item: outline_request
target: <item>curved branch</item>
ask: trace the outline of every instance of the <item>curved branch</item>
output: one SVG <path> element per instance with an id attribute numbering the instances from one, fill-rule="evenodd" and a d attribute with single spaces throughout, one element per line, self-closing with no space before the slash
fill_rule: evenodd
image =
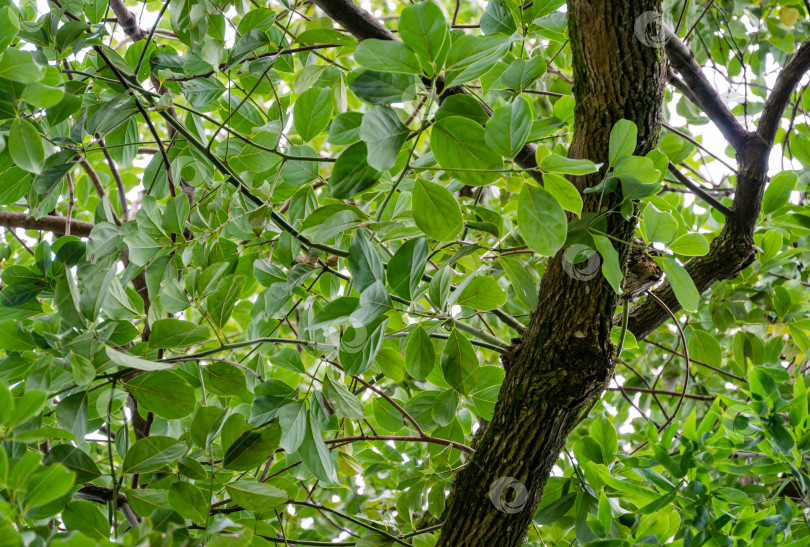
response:
<path id="1" fill-rule="evenodd" d="M 802 44 L 793 57 L 780 73 L 772 91 L 766 100 L 757 130 L 757 134 L 769 144 L 773 144 L 779 125 L 780 120 L 794 90 L 803 76 L 810 68 L 810 39 Z"/>
<path id="2" fill-rule="evenodd" d="M 735 149 L 739 149 L 746 140 L 747 133 L 723 102 L 717 92 L 709 82 L 695 60 L 694 55 L 674 33 L 671 29 L 665 28 L 666 49 L 667 56 L 673 68 L 680 73 L 686 85 L 691 92 L 687 97 L 695 101 L 697 106 L 715 123 L 728 141 Z"/>

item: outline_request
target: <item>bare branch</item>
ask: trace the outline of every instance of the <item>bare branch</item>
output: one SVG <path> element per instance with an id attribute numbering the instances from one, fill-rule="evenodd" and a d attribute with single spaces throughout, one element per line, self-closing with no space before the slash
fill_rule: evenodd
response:
<path id="1" fill-rule="evenodd" d="M 24 212 L 14 212 L 0 211 L 0 226 L 7 228 L 22 228 L 28 230 L 46 231 L 58 234 L 65 234 L 67 225 L 69 224 L 71 234 L 81 237 L 89 237 L 91 231 L 94 226 L 93 223 L 75 220 L 70 220 L 66 217 L 54 215 L 47 215 L 37 219 Z"/>
<path id="2" fill-rule="evenodd" d="M 732 215 L 731 210 L 710 195 L 704 190 L 681 173 L 673 163 L 669 162 L 668 170 L 674 175 L 678 182 L 690 189 L 694 194 L 698 196 L 710 205 L 719 211 L 725 216 L 728 217 Z"/>
<path id="3" fill-rule="evenodd" d="M 774 142 L 783 112 L 790 100 L 791 95 L 803 76 L 810 68 L 810 41 L 805 41 L 778 76 L 772 92 L 766 100 L 756 133 L 770 145 Z"/>
<path id="4" fill-rule="evenodd" d="M 669 28 L 665 28 L 666 38 L 666 52 L 673 68 L 679 72 L 691 92 L 690 99 L 694 99 L 697 105 L 718 127 L 728 141 L 735 149 L 739 149 L 746 140 L 747 133 L 733 115 L 704 75 L 693 54 L 675 34 Z"/>

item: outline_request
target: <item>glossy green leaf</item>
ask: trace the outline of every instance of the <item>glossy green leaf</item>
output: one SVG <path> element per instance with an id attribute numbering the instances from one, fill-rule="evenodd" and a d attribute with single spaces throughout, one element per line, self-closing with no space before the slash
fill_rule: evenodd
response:
<path id="1" fill-rule="evenodd" d="M 543 256 L 553 256 L 562 246 L 565 241 L 567 232 L 567 223 L 564 211 L 557 200 L 545 189 L 526 183 L 522 188 L 518 201 L 518 226 L 526 242 L 531 249 Z"/>
<path id="2" fill-rule="evenodd" d="M 450 241 L 460 232 L 463 226 L 463 220 L 460 208 L 454 196 L 443 187 L 435 183 L 422 179 L 417 179 L 414 185 L 412 199 L 414 220 L 417 226 L 428 236 L 441 241 Z"/>

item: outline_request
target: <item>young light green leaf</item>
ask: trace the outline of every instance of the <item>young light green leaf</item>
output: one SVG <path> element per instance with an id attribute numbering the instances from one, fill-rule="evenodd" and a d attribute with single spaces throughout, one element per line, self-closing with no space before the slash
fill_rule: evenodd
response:
<path id="1" fill-rule="evenodd" d="M 709 252 L 709 243 L 705 236 L 699 233 L 688 233 L 679 237 L 668 246 L 670 250 L 677 254 L 688 256 L 702 256 Z"/>
<path id="2" fill-rule="evenodd" d="M 632 155 L 635 149 L 637 140 L 638 129 L 635 123 L 628 120 L 623 119 L 616 122 L 611 131 L 609 139 L 609 166 L 615 166 L 618 159 Z"/>
<path id="3" fill-rule="evenodd" d="M 662 268 L 673 290 L 678 301 L 685 310 L 692 312 L 696 312 L 700 302 L 700 295 L 694 283 L 685 268 L 678 263 L 675 259 L 662 257 L 655 259 Z"/>
<path id="4" fill-rule="evenodd" d="M 557 200 L 545 189 L 526 183 L 521 190 L 518 202 L 518 226 L 529 248 L 543 256 L 553 256 L 563 245 L 567 235 L 567 223 L 565 213 Z"/>
<path id="5" fill-rule="evenodd" d="M 598 166 L 591 161 L 586 159 L 576 159 L 568 158 L 554 153 L 543 158 L 540 168 L 543 172 L 576 175 L 583 175 L 593 173 L 598 170 Z"/>
<path id="6" fill-rule="evenodd" d="M 506 301 L 507 294 L 498 284 L 494 278 L 489 276 L 478 276 L 471 279 L 471 281 L 464 287 L 456 301 L 456 305 L 468 306 L 480 311 L 490 311 L 498 308 L 503 305 Z"/>
<path id="7" fill-rule="evenodd" d="M 762 210 L 764 214 L 769 214 L 788 203 L 791 193 L 795 188 L 798 182 L 798 176 L 796 172 L 790 171 L 783 171 L 772 178 L 765 191 L 762 202 Z"/>
<path id="8" fill-rule="evenodd" d="M 249 511 L 260 512 L 271 511 L 285 501 L 289 497 L 285 491 L 271 485 L 262 483 L 244 480 L 224 485 L 228 494 L 236 504 Z"/>
<path id="9" fill-rule="evenodd" d="M 616 294 L 621 294 L 622 274 L 618 253 L 615 249 L 610 239 L 605 236 L 597 234 L 593 234 L 593 240 L 602 258 L 601 270 Z"/>
<path id="10" fill-rule="evenodd" d="M 545 173 L 543 176 L 544 188 L 555 198 L 565 210 L 575 213 L 577 216 L 581 215 L 583 204 L 582 198 L 579 192 L 574 185 L 563 176 L 552 173 Z"/>

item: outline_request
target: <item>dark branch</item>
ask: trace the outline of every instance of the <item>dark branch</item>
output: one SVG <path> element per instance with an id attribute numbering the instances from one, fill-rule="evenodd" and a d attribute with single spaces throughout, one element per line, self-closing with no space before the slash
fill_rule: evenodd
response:
<path id="1" fill-rule="evenodd" d="M 0 227 L 11 228 L 23 228 L 27 230 L 47 231 L 59 234 L 64 234 L 66 230 L 66 225 L 68 218 L 54 215 L 46 215 L 37 219 L 24 212 L 12 212 L 0 211 Z M 93 223 L 74 220 L 70 220 L 70 234 L 82 237 L 89 237 L 91 231 L 94 226 Z"/>
<path id="2" fill-rule="evenodd" d="M 710 205 L 719 211 L 728 218 L 732 214 L 731 210 L 717 200 L 700 187 L 694 183 L 679 171 L 675 165 L 671 162 L 669 163 L 668 169 L 675 177 L 679 183 L 686 187 Z"/>
<path id="3" fill-rule="evenodd" d="M 790 100 L 791 95 L 803 76 L 810 68 L 810 41 L 806 41 L 802 45 L 780 73 L 772 91 L 765 103 L 758 127 L 757 132 L 769 145 L 773 144 L 783 112 Z"/>
<path id="4" fill-rule="evenodd" d="M 666 28 L 666 52 L 673 68 L 678 71 L 691 92 L 690 99 L 694 99 L 697 105 L 718 127 L 730 144 L 736 149 L 742 146 L 746 138 L 747 133 L 734 116 L 704 75 L 693 54 L 684 44 L 670 29 Z"/>

